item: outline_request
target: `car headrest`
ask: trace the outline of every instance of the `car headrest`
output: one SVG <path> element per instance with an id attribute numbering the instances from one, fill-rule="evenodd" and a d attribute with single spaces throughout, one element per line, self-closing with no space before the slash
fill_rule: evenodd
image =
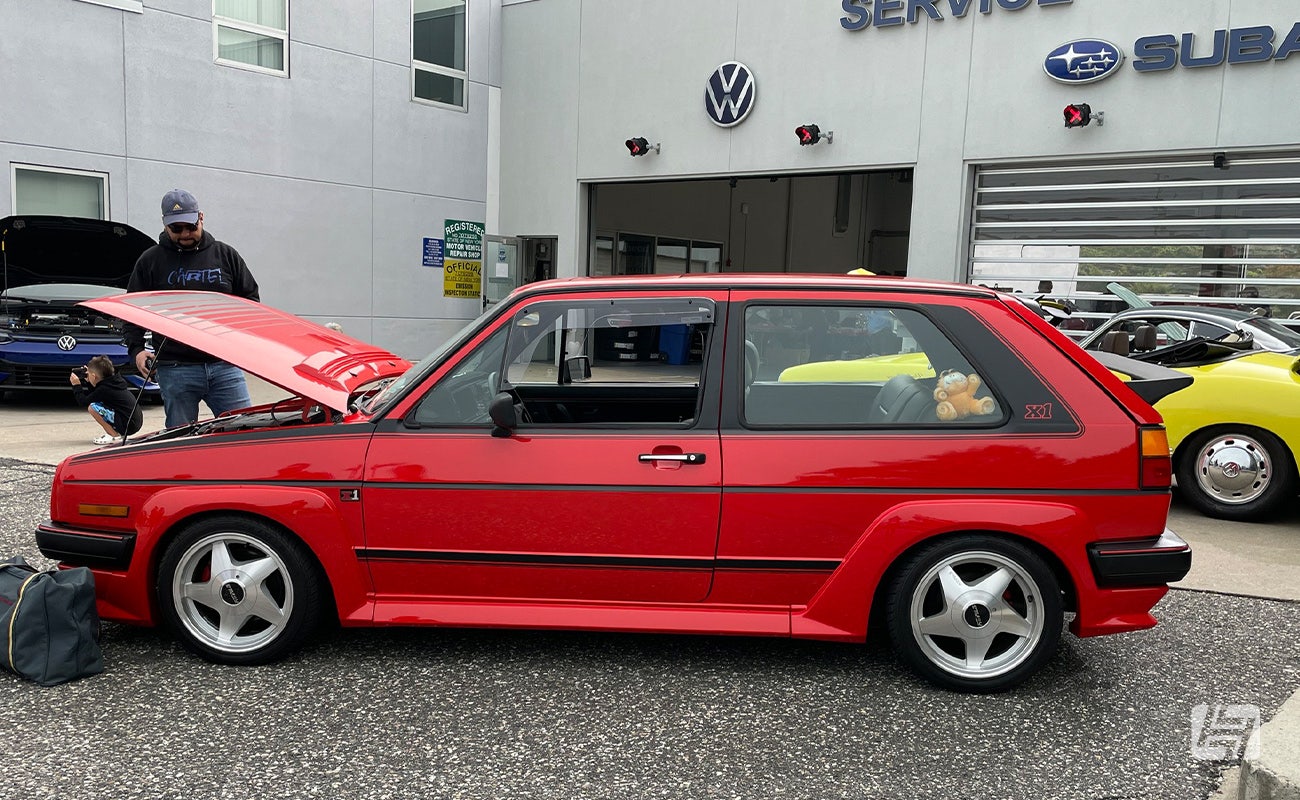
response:
<path id="1" fill-rule="evenodd" d="M 1128 356 L 1129 352 L 1129 339 L 1127 333 L 1121 330 L 1108 332 L 1103 338 L 1101 344 L 1101 349 L 1122 356 Z"/>
<path id="2" fill-rule="evenodd" d="M 752 384 L 756 378 L 760 364 L 760 358 L 757 346 L 751 340 L 745 339 L 745 348 L 744 381 L 746 386 Z"/>
<path id="3" fill-rule="evenodd" d="M 1157 345 L 1157 330 L 1155 326 L 1151 325 L 1141 325 L 1136 330 L 1132 342 L 1132 349 L 1139 352 L 1149 351 L 1155 349 Z"/>

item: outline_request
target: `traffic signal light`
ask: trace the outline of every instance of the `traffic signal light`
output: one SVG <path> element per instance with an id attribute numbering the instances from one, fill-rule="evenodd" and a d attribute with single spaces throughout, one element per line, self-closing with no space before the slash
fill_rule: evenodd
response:
<path id="1" fill-rule="evenodd" d="M 651 145 L 645 137 L 634 137 L 626 140 L 625 144 L 628 149 L 631 156 L 635 157 L 645 155 L 652 149 L 657 153 L 659 150 L 659 144 Z"/>
<path id="2" fill-rule="evenodd" d="M 1090 105 L 1085 103 L 1067 105 L 1064 109 L 1064 120 L 1066 128 L 1083 127 L 1089 125 L 1093 118 L 1092 111 Z"/>
<path id="3" fill-rule="evenodd" d="M 795 132 L 801 146 L 814 145 L 818 143 L 822 137 L 819 126 L 814 124 L 807 124 L 796 127 Z"/>

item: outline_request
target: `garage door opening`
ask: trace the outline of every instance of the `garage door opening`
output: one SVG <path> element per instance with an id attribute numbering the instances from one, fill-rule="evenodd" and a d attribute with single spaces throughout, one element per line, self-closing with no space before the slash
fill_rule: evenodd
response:
<path id="1" fill-rule="evenodd" d="M 587 275 L 601 275 L 733 272 L 837 273 L 863 267 L 879 274 L 906 275 L 912 199 L 912 169 L 887 171 L 591 184 Z"/>

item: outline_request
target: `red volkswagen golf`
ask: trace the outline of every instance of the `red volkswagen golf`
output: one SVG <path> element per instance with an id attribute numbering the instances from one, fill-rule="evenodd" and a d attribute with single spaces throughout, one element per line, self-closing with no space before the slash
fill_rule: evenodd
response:
<path id="1" fill-rule="evenodd" d="M 270 307 L 214 293 L 153 292 L 86 301 L 86 305 L 227 359 L 287 391 L 286 399 L 67 458 L 56 471 L 49 520 L 35 534 L 46 556 L 94 569 L 102 617 L 138 625 L 166 625 L 194 652 L 223 664 L 265 663 L 293 651 L 327 614 L 347 626 L 473 626 L 765 635 L 862 642 L 870 625 L 885 626 L 903 663 L 942 687 L 985 692 L 1014 687 L 1053 657 L 1066 617 L 1078 637 L 1132 631 L 1155 625 L 1150 609 L 1190 567 L 1189 546 L 1164 527 L 1170 499 L 1170 456 L 1161 420 L 1149 405 L 1186 377 L 1141 364 L 1126 383 L 1011 297 L 968 285 L 851 276 L 699 275 L 563 280 L 526 285 L 416 364 Z"/>

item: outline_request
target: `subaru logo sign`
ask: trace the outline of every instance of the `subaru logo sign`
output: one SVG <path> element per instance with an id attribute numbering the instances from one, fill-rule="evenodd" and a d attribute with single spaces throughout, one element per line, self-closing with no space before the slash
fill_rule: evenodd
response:
<path id="1" fill-rule="evenodd" d="M 753 108 L 756 95 L 756 84 L 752 73 L 743 63 L 732 61 L 720 65 L 708 79 L 704 98 L 706 111 L 713 122 L 722 127 L 732 127 L 743 121 Z"/>
<path id="2" fill-rule="evenodd" d="M 77 341 L 72 335 L 63 335 L 58 338 L 57 345 L 61 351 L 71 351 L 75 349 L 77 345 Z"/>
<path id="3" fill-rule="evenodd" d="M 1047 56 L 1044 62 L 1044 70 L 1052 79 L 1069 84 L 1084 84 L 1104 79 L 1118 70 L 1124 59 L 1124 54 L 1119 47 L 1107 41 L 1096 39 L 1079 39 L 1060 45 Z"/>

